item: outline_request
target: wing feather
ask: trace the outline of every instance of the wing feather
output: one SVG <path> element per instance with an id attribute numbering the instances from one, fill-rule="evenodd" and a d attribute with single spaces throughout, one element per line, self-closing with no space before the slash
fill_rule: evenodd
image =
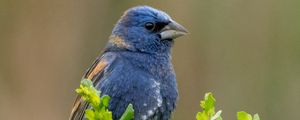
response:
<path id="1" fill-rule="evenodd" d="M 111 53 L 105 53 L 100 57 L 99 57 L 93 62 L 92 66 L 88 69 L 86 73 L 84 74 L 83 79 L 88 79 L 93 81 L 94 85 L 98 83 L 103 77 L 103 74 L 108 71 L 107 70 L 111 64 L 112 64 L 116 57 L 117 56 Z M 69 120 L 83 120 L 85 111 L 89 105 L 89 104 L 82 99 L 81 96 L 77 96 L 76 100 L 75 101 L 70 115 Z"/>

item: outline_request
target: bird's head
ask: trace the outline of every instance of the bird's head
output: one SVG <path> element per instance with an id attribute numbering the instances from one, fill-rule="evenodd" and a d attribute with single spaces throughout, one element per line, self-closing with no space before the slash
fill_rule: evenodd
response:
<path id="1" fill-rule="evenodd" d="M 153 8 L 148 6 L 138 6 L 128 9 L 123 15 L 117 23 L 113 31 L 109 41 L 109 47 L 114 47 L 118 49 L 136 51 L 148 53 L 169 52 L 172 46 L 174 39 L 184 35 L 188 32 L 185 28 L 173 20 L 172 20 L 170 16 L 164 12 Z"/>

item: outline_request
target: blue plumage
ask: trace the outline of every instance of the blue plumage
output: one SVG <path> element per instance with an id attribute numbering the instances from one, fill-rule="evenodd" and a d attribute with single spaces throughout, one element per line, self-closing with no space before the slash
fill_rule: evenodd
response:
<path id="1" fill-rule="evenodd" d="M 112 33 L 101 57 L 98 57 L 92 66 L 87 72 L 84 77 L 90 79 L 92 79 L 97 89 L 111 97 L 109 108 L 113 113 L 113 119 L 118 120 L 130 102 L 133 105 L 135 112 L 134 120 L 165 120 L 169 119 L 172 112 L 175 108 L 178 94 L 175 73 L 171 61 L 171 48 L 175 38 L 183 35 L 187 32 L 185 28 L 180 25 L 173 20 L 165 13 L 159 10 L 146 6 L 139 6 L 127 10 L 117 23 Z M 88 104 L 82 101 L 78 96 L 71 114 L 70 119 L 75 120 L 79 120 L 84 119 L 84 111 L 88 106 Z"/>

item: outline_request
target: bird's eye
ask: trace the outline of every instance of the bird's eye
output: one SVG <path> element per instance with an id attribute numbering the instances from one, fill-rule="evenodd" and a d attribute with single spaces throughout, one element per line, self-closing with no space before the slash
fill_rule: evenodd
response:
<path id="1" fill-rule="evenodd" d="M 149 30 L 153 31 L 155 27 L 155 24 L 151 22 L 147 22 L 146 24 L 145 22 L 145 27 L 148 31 Z"/>

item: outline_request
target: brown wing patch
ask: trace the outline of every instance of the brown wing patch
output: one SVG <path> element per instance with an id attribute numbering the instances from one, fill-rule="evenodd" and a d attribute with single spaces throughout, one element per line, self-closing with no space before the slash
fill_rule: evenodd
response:
<path id="1" fill-rule="evenodd" d="M 69 120 L 73 120 L 74 116 L 75 118 L 74 113 L 75 113 L 79 110 L 80 109 L 78 109 L 81 103 L 82 102 L 81 97 L 78 96 L 73 106 Z"/>
<path id="2" fill-rule="evenodd" d="M 73 120 L 82 119 L 84 115 L 84 111 L 88 105 L 87 103 L 83 101 L 83 99 L 79 96 L 78 96 L 75 101 L 71 113 L 69 120 Z M 104 59 L 96 59 L 96 60 L 87 72 L 84 77 L 86 79 L 93 80 L 94 77 L 99 73 L 101 73 L 108 64 L 108 62 Z"/>
<path id="3" fill-rule="evenodd" d="M 124 39 L 118 36 L 114 35 L 110 36 L 110 41 L 109 42 L 115 45 L 120 48 L 130 48 L 131 46 L 124 41 Z"/>
<path id="4" fill-rule="evenodd" d="M 97 65 L 93 67 L 88 73 L 86 78 L 90 80 L 92 80 L 94 76 L 103 70 L 108 64 L 109 63 L 104 60 L 102 60 L 96 64 Z"/>

